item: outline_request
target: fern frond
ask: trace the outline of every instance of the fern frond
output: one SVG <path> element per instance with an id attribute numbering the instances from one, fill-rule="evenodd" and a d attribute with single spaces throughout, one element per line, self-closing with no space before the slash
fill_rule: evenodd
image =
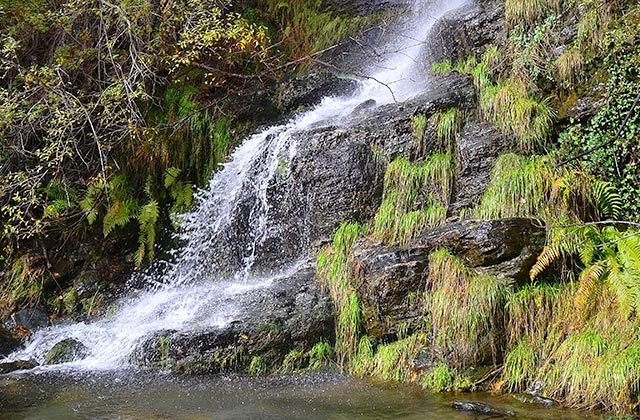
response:
<path id="1" fill-rule="evenodd" d="M 577 309 L 582 313 L 584 313 L 588 304 L 593 302 L 598 299 L 600 281 L 606 274 L 608 269 L 606 264 L 602 262 L 598 262 L 584 269 L 580 276 L 578 286 L 574 299 L 574 303 Z"/>
<path id="2" fill-rule="evenodd" d="M 594 182 L 592 191 L 593 191 L 594 200 L 597 207 L 598 214 L 601 219 L 608 219 L 617 218 L 619 215 L 623 206 L 622 198 L 615 188 L 611 183 L 604 181 L 598 180 Z"/>

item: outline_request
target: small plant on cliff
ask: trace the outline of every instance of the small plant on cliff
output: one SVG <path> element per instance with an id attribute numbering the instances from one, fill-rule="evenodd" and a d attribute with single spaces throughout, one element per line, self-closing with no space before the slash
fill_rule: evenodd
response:
<path id="1" fill-rule="evenodd" d="M 422 151 L 424 138 L 427 126 L 427 120 L 425 114 L 418 114 L 413 117 L 411 123 L 413 134 L 416 140 L 418 149 Z"/>
<path id="2" fill-rule="evenodd" d="M 247 370 L 250 375 L 264 375 L 267 371 L 267 366 L 265 362 L 262 357 L 258 356 L 253 356 Z"/>
<path id="3" fill-rule="evenodd" d="M 328 366 L 332 363 L 333 357 L 333 349 L 330 343 L 324 340 L 315 344 L 309 352 L 308 354 L 309 360 L 309 369 L 319 369 L 323 367 Z"/>
<path id="4" fill-rule="evenodd" d="M 440 147 L 444 150 L 450 153 L 454 148 L 455 136 L 462 126 L 464 121 L 464 116 L 462 112 L 456 108 L 451 108 L 444 111 L 438 112 L 432 116 L 432 120 L 436 125 L 436 134 Z"/>

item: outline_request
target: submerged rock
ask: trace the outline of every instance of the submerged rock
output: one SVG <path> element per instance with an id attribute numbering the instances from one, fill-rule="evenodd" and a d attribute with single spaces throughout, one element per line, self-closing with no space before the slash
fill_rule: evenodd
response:
<path id="1" fill-rule="evenodd" d="M 515 412 L 508 410 L 501 410 L 494 407 L 486 403 L 482 402 L 460 401 L 454 401 L 451 407 L 457 410 L 472 412 L 478 414 L 482 414 L 496 416 L 502 416 L 511 417 L 515 416 Z"/>
<path id="2" fill-rule="evenodd" d="M 0 363 L 0 374 L 5 374 L 16 371 L 21 370 L 27 370 L 32 369 L 38 366 L 36 362 L 32 360 L 18 360 L 16 361 L 7 362 L 3 363 Z"/>
<path id="3" fill-rule="evenodd" d="M 88 348 L 81 342 L 72 338 L 67 338 L 54 345 L 46 354 L 44 360 L 44 365 L 51 365 L 71 362 L 82 359 L 88 355 Z"/>
<path id="4" fill-rule="evenodd" d="M 235 297 L 234 306 L 240 309 L 234 321 L 225 326 L 192 331 L 177 331 L 169 330 L 154 333 L 142 339 L 131 357 L 131 362 L 139 366 L 166 368 L 182 373 L 246 372 L 252 360 L 257 357 L 269 368 L 279 367 L 288 353 L 292 351 L 307 352 L 315 344 L 322 340 L 332 341 L 334 333 L 334 311 L 331 299 L 322 292 L 314 280 L 315 270 L 305 267 L 291 276 L 274 280 L 274 284 L 266 289 L 255 290 Z"/>

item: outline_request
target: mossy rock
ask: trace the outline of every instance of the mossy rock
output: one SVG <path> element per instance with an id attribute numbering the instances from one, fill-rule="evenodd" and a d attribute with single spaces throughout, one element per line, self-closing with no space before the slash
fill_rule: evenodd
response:
<path id="1" fill-rule="evenodd" d="M 59 364 L 71 362 L 82 359 L 88 355 L 89 349 L 84 344 L 77 340 L 71 338 L 67 338 L 55 344 L 49 352 L 45 355 L 44 364 L 49 365 Z"/>

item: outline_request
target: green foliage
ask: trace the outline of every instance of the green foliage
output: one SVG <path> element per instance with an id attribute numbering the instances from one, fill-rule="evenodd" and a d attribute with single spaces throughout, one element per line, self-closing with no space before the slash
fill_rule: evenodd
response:
<path id="1" fill-rule="evenodd" d="M 428 303 L 433 333 L 433 344 L 442 350 L 451 365 L 461 369 L 470 366 L 482 356 L 478 353 L 487 343 L 492 350 L 495 361 L 498 356 L 501 337 L 496 333 L 500 330 L 499 325 L 508 291 L 498 279 L 488 276 L 481 276 L 469 269 L 446 249 L 440 249 L 431 254 L 429 260 L 429 284 L 431 292 Z"/>
<path id="2" fill-rule="evenodd" d="M 630 315 L 637 313 L 640 303 L 640 237 L 636 231 L 620 231 L 614 227 L 607 227 L 600 229 L 594 226 L 561 229 L 553 235 L 531 271 L 532 279 L 536 277 L 553 263 L 573 255 L 578 255 L 583 266 L 574 299 L 577 315 L 588 317 L 595 309 L 600 297 L 604 295 L 611 295 L 621 319 L 628 319 Z"/>
<path id="3" fill-rule="evenodd" d="M 32 306 L 38 303 L 43 292 L 45 276 L 45 269 L 39 258 L 28 254 L 25 254 L 13 261 L 8 274 L 7 281 L 0 286 L 0 314 L 7 316 L 15 310 L 18 303 L 25 303 Z"/>
<path id="4" fill-rule="evenodd" d="M 530 217 L 543 219 L 550 223 L 558 221 L 578 221 L 597 217 L 598 213 L 605 214 L 613 209 L 618 201 L 615 197 L 613 190 L 606 188 L 600 183 L 581 171 L 568 168 L 555 168 L 553 161 L 549 156 L 538 156 L 526 157 L 509 153 L 499 157 L 492 171 L 491 182 L 473 212 L 474 217 L 485 219 L 494 219 L 506 217 Z"/>
<path id="5" fill-rule="evenodd" d="M 315 52 L 320 51 L 332 46 L 345 38 L 352 33 L 364 23 L 363 18 L 355 16 L 345 16 L 335 15 L 331 10 L 323 9 L 321 0 L 268 0 L 269 12 L 278 19 L 283 35 L 283 39 L 288 56 L 294 59 L 304 58 Z"/>
<path id="6" fill-rule="evenodd" d="M 555 112 L 551 106 L 549 100 L 541 100 L 529 93 L 525 84 L 517 79 L 510 79 L 495 85 L 488 85 L 480 93 L 480 108 L 484 116 L 498 125 L 503 131 L 511 133 L 515 136 L 521 150 L 530 152 L 541 146 L 546 142 L 554 123 L 555 117 Z"/>
<path id="7" fill-rule="evenodd" d="M 250 375 L 257 375 L 255 376 L 264 375 L 267 371 L 267 366 L 265 362 L 261 356 L 253 356 L 247 370 Z"/>
<path id="8" fill-rule="evenodd" d="M 512 26 L 522 23 L 529 24 L 533 24 L 541 18 L 547 16 L 550 12 L 560 11 L 561 1 L 557 0 L 505 0 L 505 14 L 508 24 Z"/>
<path id="9" fill-rule="evenodd" d="M 411 123 L 413 133 L 418 145 L 418 149 L 421 150 L 423 146 L 424 138 L 427 126 L 427 117 L 423 114 L 418 114 L 413 117 Z"/>
<path id="10" fill-rule="evenodd" d="M 423 388 L 437 393 L 444 392 L 450 392 L 455 390 L 455 382 L 456 374 L 446 363 L 440 363 L 435 366 L 431 372 L 423 378 L 422 386 Z"/>
<path id="11" fill-rule="evenodd" d="M 291 373 L 302 369 L 305 358 L 305 352 L 299 349 L 293 349 L 286 355 L 283 361 L 281 369 L 282 373 Z"/>
<path id="12" fill-rule="evenodd" d="M 450 154 L 436 154 L 431 156 L 421 164 L 414 164 L 403 158 L 398 158 L 389 164 L 385 176 L 383 201 L 374 219 L 373 234 L 376 238 L 395 243 L 405 244 L 426 227 L 437 226 L 445 219 L 447 207 L 450 199 L 455 171 L 455 163 Z"/>
<path id="13" fill-rule="evenodd" d="M 331 247 L 319 253 L 317 259 L 317 268 L 321 283 L 328 288 L 332 297 L 337 310 L 336 335 L 336 343 L 335 350 L 339 367 L 346 368 L 354 355 L 362 328 L 362 322 L 360 306 L 360 301 L 349 279 L 349 256 L 353 245 L 360 234 L 364 232 L 363 226 L 357 223 L 343 223 L 334 234 Z"/>
<path id="14" fill-rule="evenodd" d="M 431 117 L 436 126 L 436 134 L 440 147 L 450 153 L 454 148 L 455 136 L 462 126 L 464 119 L 464 114 L 456 108 L 451 108 L 447 110 L 438 112 Z"/>
<path id="15" fill-rule="evenodd" d="M 314 370 L 319 369 L 323 367 L 328 366 L 332 363 L 333 359 L 333 349 L 330 343 L 324 340 L 315 344 L 309 352 L 308 354 L 309 360 L 309 368 Z"/>
<path id="16" fill-rule="evenodd" d="M 527 387 L 535 378 L 538 365 L 537 354 L 525 338 L 509 351 L 505 359 L 503 373 L 502 372 L 503 388 L 508 392 L 521 392 L 525 391 Z"/>

